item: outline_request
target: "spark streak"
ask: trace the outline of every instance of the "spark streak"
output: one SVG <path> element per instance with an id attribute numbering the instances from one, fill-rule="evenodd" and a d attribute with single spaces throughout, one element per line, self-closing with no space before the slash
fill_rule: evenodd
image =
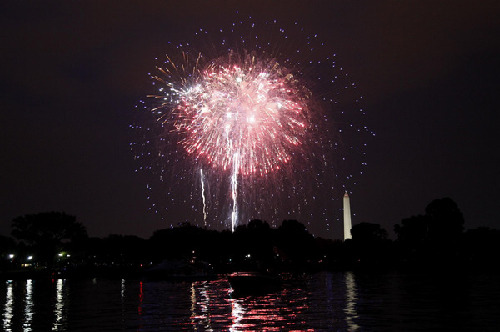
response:
<path id="1" fill-rule="evenodd" d="M 233 166 L 233 169 L 231 179 L 231 189 L 232 203 L 231 226 L 232 231 L 233 233 L 238 223 L 238 207 L 237 203 L 238 189 L 238 179 L 239 159 L 237 153 L 236 153 L 234 157 L 235 163 Z"/>
<path id="2" fill-rule="evenodd" d="M 207 227 L 207 220 L 206 201 L 204 184 L 204 180 L 203 169 L 200 168 L 201 189 L 202 196 L 203 210 L 203 219 L 205 227 Z"/>

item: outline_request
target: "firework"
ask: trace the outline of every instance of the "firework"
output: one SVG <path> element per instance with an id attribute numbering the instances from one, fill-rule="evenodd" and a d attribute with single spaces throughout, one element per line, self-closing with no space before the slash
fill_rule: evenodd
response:
<path id="1" fill-rule="evenodd" d="M 324 57 L 326 45 L 318 40 L 317 35 L 307 35 L 296 26 L 304 42 L 295 47 L 297 43 L 284 43 L 281 48 L 275 45 L 287 40 L 289 34 L 274 21 L 263 24 L 266 33 L 261 36 L 257 33 L 255 22 L 235 22 L 228 30 L 221 29 L 211 33 L 200 28 L 190 43 L 177 45 L 152 75 L 157 91 L 148 97 L 156 101 L 144 103 L 144 107 L 153 114 L 155 124 L 146 129 L 141 143 L 133 143 L 137 158 L 164 182 L 163 197 L 155 197 L 154 210 L 160 212 L 177 209 L 179 205 L 191 207 L 188 221 L 200 220 L 195 214 L 202 216 L 204 225 L 216 223 L 230 223 L 233 230 L 243 218 L 260 218 L 274 221 L 278 218 L 319 219 L 327 225 L 333 213 L 329 212 L 328 201 L 334 197 L 337 189 L 342 191 L 353 176 L 341 174 L 337 161 L 346 161 L 352 148 L 341 145 L 342 131 L 349 128 L 353 131 L 369 133 L 368 129 L 346 122 L 345 109 L 336 109 L 335 105 L 341 104 L 339 89 L 355 88 L 346 75 L 337 73 L 335 55 L 331 53 Z M 205 47 L 200 41 L 207 40 L 209 36 L 218 40 L 211 43 L 214 47 Z M 328 197 L 319 200 L 318 190 Z M 202 187 L 194 185 L 199 177 Z M 269 27 L 274 28 L 275 34 L 269 32 Z M 364 113 L 359 107 L 357 112 Z"/>
<path id="2" fill-rule="evenodd" d="M 262 176 L 279 168 L 290 161 L 292 153 L 301 142 L 301 138 L 311 126 L 308 120 L 308 105 L 307 98 L 309 94 L 305 88 L 298 85 L 297 80 L 274 60 L 258 59 L 256 55 L 249 54 L 240 58 L 231 53 L 227 58 L 217 59 L 199 71 L 191 81 L 179 87 L 172 85 L 169 93 L 176 94 L 153 111 L 160 110 L 162 115 L 159 120 L 166 124 L 171 121 L 175 130 L 183 137 L 179 141 L 187 153 L 196 159 L 204 161 L 208 166 L 222 170 L 235 169 L 236 174 Z"/>

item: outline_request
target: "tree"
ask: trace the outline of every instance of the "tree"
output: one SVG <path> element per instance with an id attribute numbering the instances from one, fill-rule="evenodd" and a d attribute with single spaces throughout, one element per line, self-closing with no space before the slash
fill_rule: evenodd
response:
<path id="1" fill-rule="evenodd" d="M 405 244 L 405 245 L 413 248 L 417 248 L 423 245 L 428 241 L 429 235 L 429 220 L 428 216 L 418 215 L 419 216 L 414 216 L 402 220 L 401 225 L 395 225 L 394 229 L 397 236 L 398 241 Z"/>
<path id="2" fill-rule="evenodd" d="M 380 266 L 386 263 L 391 259 L 390 249 L 391 241 L 387 240 L 388 235 L 386 230 L 382 228 L 379 224 L 368 223 L 363 223 L 357 224 L 352 227 L 352 245 L 355 256 L 361 264 L 366 265 Z"/>
<path id="3" fill-rule="evenodd" d="M 424 215 L 403 219 L 401 225 L 396 225 L 395 230 L 403 259 L 424 262 L 428 262 L 432 261 L 438 264 L 442 262 L 451 262 L 457 259 L 459 247 L 459 242 L 462 236 L 464 221 L 463 216 L 455 202 L 449 198 L 444 198 L 440 199 L 436 199 L 427 205 Z"/>
<path id="4" fill-rule="evenodd" d="M 378 224 L 366 223 L 361 223 L 353 226 L 351 231 L 354 241 L 358 241 L 368 243 L 370 243 L 387 240 L 387 231 Z"/>
<path id="5" fill-rule="evenodd" d="M 16 244 L 14 240 L 12 238 L 0 235 L 0 254 L 2 255 L 2 259 L 4 255 L 12 253 L 13 250 L 15 250 Z"/>
<path id="6" fill-rule="evenodd" d="M 296 266 L 301 265 L 315 258 L 316 251 L 314 238 L 308 231 L 305 225 L 295 220 L 284 220 L 281 225 L 277 230 L 277 244 L 282 256 Z"/>
<path id="7" fill-rule="evenodd" d="M 432 242 L 454 242 L 462 235 L 464 223 L 464 218 L 456 203 L 450 198 L 434 199 L 426 208 L 426 215 L 429 219 L 429 232 Z"/>
<path id="8" fill-rule="evenodd" d="M 233 249 L 236 261 L 243 261 L 247 262 L 251 261 L 260 267 L 263 267 L 269 265 L 273 258 L 273 242 L 272 236 L 273 232 L 268 223 L 259 219 L 253 219 L 247 224 L 238 226 L 233 235 L 233 240 L 232 251 Z"/>
<path id="9" fill-rule="evenodd" d="M 87 232 L 85 228 L 81 223 L 77 222 L 75 216 L 68 215 L 63 212 L 44 212 L 46 213 L 31 214 L 23 216 L 17 217 L 12 221 L 12 236 L 30 246 L 36 251 L 37 257 L 39 262 L 51 265 L 53 259 L 57 251 L 60 250 L 63 242 L 73 242 L 87 238 Z"/>
<path id="10" fill-rule="evenodd" d="M 466 261 L 472 268 L 495 269 L 498 271 L 500 268 L 500 259 L 498 253 L 500 250 L 500 230 L 487 228 L 486 226 L 469 230 L 464 234 L 463 244 L 464 250 L 463 254 L 465 257 Z"/>
<path id="11" fill-rule="evenodd" d="M 13 266 L 13 263 L 15 256 L 10 256 L 11 254 L 18 253 L 15 251 L 16 245 L 15 241 L 12 238 L 0 235 L 0 271 L 6 270 L 7 269 Z"/>

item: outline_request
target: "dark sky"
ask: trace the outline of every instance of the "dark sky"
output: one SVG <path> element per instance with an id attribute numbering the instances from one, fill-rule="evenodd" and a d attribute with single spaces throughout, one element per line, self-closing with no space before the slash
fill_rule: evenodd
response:
<path id="1" fill-rule="evenodd" d="M 11 219 L 19 215 L 56 210 L 76 215 L 92 236 L 104 236 L 110 233 L 131 234 L 147 237 L 155 230 L 167 226 L 148 212 L 143 179 L 134 172 L 136 165 L 129 150 L 130 134 L 129 125 L 134 121 L 133 108 L 137 101 L 150 91 L 151 83 L 148 74 L 155 66 L 154 57 L 163 56 L 168 40 L 180 40 L 201 26 L 214 26 L 231 22 L 237 9 L 241 16 L 299 22 L 333 45 L 339 61 L 357 83 L 364 97 L 368 126 L 378 134 L 368 149 L 368 167 L 351 196 L 351 207 L 355 215 L 352 223 L 377 222 L 392 233 L 393 225 L 410 216 L 423 213 L 426 205 L 435 198 L 451 197 L 463 212 L 467 229 L 482 226 L 500 228 L 498 152 L 500 49 L 500 4 L 495 1 L 136 1 L 2 1 L 0 7 L 0 234 L 10 234 Z"/>

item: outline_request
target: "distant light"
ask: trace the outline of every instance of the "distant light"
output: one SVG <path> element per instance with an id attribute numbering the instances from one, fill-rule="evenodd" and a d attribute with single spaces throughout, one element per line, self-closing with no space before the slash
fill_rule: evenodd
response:
<path id="1" fill-rule="evenodd" d="M 9 254 L 8 257 L 10 259 L 12 259 L 16 256 L 13 254 Z"/>
<path id="2" fill-rule="evenodd" d="M 33 255 L 32 257 L 31 255 L 27 257 L 27 260 L 32 260 L 33 259 Z"/>

